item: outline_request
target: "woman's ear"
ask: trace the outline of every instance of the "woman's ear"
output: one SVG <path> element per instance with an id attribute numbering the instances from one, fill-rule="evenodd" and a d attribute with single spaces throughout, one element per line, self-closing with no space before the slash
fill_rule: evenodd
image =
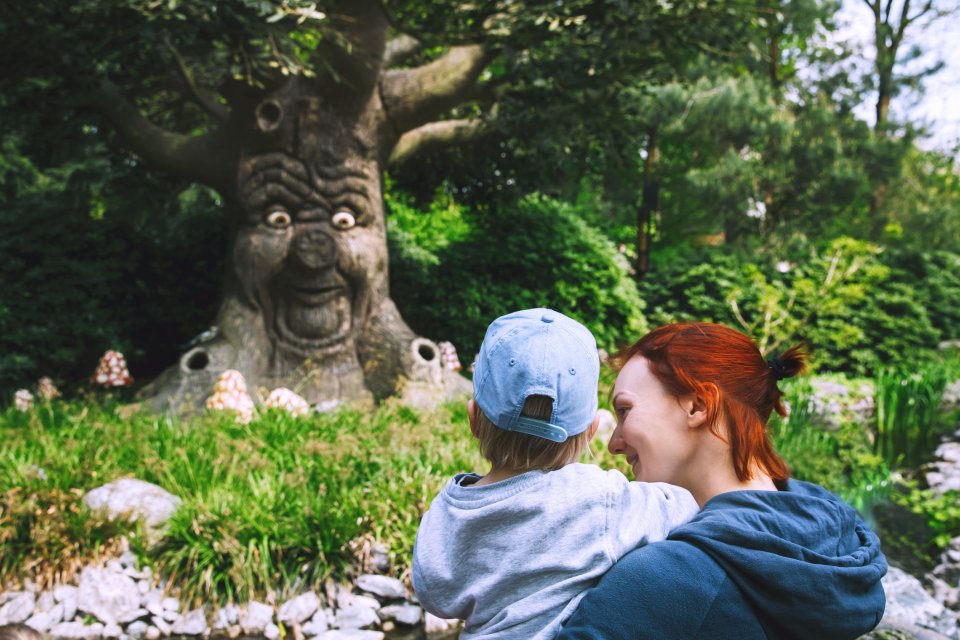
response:
<path id="1" fill-rule="evenodd" d="M 708 383 L 704 385 L 703 393 L 690 393 L 681 400 L 681 405 L 685 411 L 689 428 L 698 428 L 706 424 L 709 416 L 712 412 L 710 408 L 718 402 L 718 395 L 716 386 Z"/>

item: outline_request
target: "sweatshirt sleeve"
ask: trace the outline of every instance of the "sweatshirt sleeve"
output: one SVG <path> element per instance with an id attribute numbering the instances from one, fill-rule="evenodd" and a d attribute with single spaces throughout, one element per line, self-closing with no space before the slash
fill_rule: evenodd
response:
<path id="1" fill-rule="evenodd" d="M 652 483 L 629 481 L 618 471 L 608 471 L 608 478 L 611 491 L 608 502 L 607 530 L 614 562 L 626 553 L 640 545 L 664 540 L 673 529 L 690 521 L 698 512 L 699 508 L 692 496 L 686 489 L 665 483 Z"/>

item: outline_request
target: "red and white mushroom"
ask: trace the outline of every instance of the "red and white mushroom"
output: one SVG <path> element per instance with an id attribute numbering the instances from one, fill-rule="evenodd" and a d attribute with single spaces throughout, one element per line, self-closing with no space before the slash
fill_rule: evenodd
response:
<path id="1" fill-rule="evenodd" d="M 30 410 L 32 406 L 34 398 L 33 394 L 28 389 L 20 389 L 15 392 L 14 397 L 14 405 L 17 410 L 25 412 Z"/>
<path id="2" fill-rule="evenodd" d="M 310 410 L 310 405 L 304 398 L 287 388 L 282 387 L 272 390 L 263 406 L 270 408 L 275 408 L 283 410 L 295 417 L 299 417 L 307 415 Z"/>
<path id="3" fill-rule="evenodd" d="M 129 386 L 133 380 L 130 374 L 123 354 L 118 351 L 112 350 L 108 350 L 102 357 L 92 379 L 95 384 L 105 387 Z"/>
<path id="4" fill-rule="evenodd" d="M 60 392 L 50 377 L 41 377 L 38 381 L 37 386 L 38 394 L 45 400 L 49 401 L 61 396 Z"/>
<path id="5" fill-rule="evenodd" d="M 217 411 L 231 411 L 235 413 L 237 421 L 242 424 L 248 423 L 253 417 L 254 404 L 247 390 L 245 379 L 239 371 L 228 369 L 219 375 L 214 386 L 214 392 L 206 401 L 206 408 Z"/>
<path id="6" fill-rule="evenodd" d="M 441 366 L 446 369 L 456 372 L 459 372 L 462 368 L 457 352 L 453 344 L 448 341 L 443 341 L 438 343 L 441 357 Z"/>

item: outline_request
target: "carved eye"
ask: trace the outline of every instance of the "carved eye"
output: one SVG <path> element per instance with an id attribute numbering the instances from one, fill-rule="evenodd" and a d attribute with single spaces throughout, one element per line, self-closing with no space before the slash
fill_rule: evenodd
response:
<path id="1" fill-rule="evenodd" d="M 286 211 L 280 210 L 275 210 L 268 214 L 266 218 L 267 224 L 275 228 L 280 229 L 288 227 L 291 223 L 291 217 Z"/>
<path id="2" fill-rule="evenodd" d="M 345 210 L 341 210 L 332 215 L 331 222 L 334 227 L 340 230 L 346 230 L 355 226 L 356 220 L 354 216 L 350 211 Z"/>

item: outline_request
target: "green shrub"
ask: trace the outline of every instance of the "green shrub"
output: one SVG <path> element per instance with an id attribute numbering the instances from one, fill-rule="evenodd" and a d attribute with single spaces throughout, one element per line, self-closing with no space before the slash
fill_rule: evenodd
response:
<path id="1" fill-rule="evenodd" d="M 890 251 L 885 260 L 895 271 L 895 277 L 913 290 L 920 304 L 924 307 L 932 325 L 939 331 L 941 340 L 954 340 L 960 338 L 960 255 L 943 251 L 926 253 L 906 251 Z"/>
<path id="2" fill-rule="evenodd" d="M 19 154 L 13 142 L 6 140 L 0 153 L 0 174 L 5 176 L 6 188 L 0 192 L 0 263 L 0 402 L 6 403 L 15 387 L 32 387 L 39 376 L 49 376 L 65 387 L 91 376 L 100 355 L 109 347 L 123 350 L 135 378 L 153 375 L 175 360 L 180 345 L 209 325 L 214 316 L 223 274 L 223 252 L 226 242 L 218 203 L 211 191 L 193 186 L 171 200 L 173 185 L 149 182 L 135 193 L 124 193 L 123 178 L 89 162 L 41 171 Z M 122 209 L 137 201 L 137 210 Z"/>
<path id="3" fill-rule="evenodd" d="M 398 195 L 388 197 L 390 212 L 388 219 L 392 295 L 404 317 L 417 332 L 438 340 L 451 340 L 467 360 L 477 351 L 487 325 L 497 316 L 522 308 L 549 307 L 582 321 L 593 333 L 600 347 L 609 349 L 641 335 L 646 329 L 641 301 L 625 261 L 610 241 L 583 221 L 576 208 L 540 195 L 528 196 L 509 209 L 465 210 L 440 193 L 429 210 L 422 213 L 405 204 Z"/>

